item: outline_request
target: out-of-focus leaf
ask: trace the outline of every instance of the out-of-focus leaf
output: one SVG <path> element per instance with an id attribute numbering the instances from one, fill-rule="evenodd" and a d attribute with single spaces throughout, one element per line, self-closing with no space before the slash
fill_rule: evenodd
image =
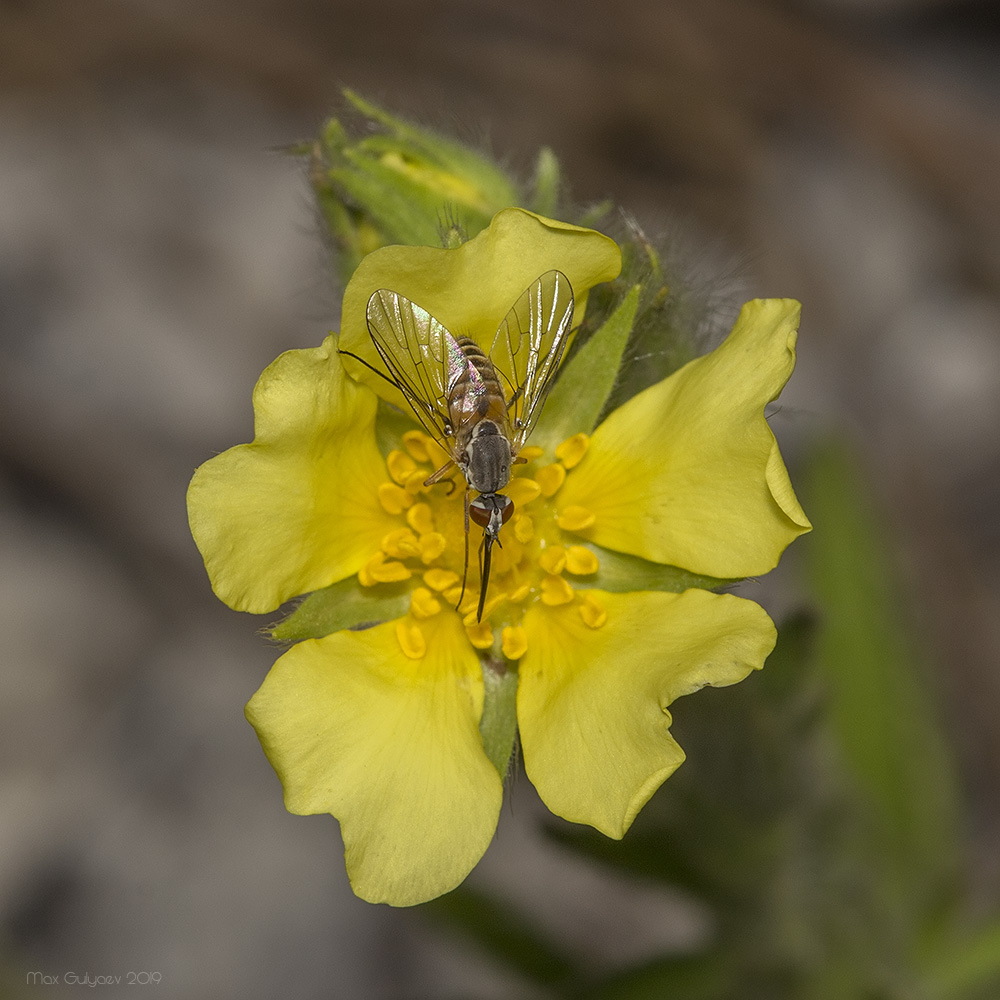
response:
<path id="1" fill-rule="evenodd" d="M 905 613 L 906 595 L 889 548 L 890 533 L 873 508 L 870 493 L 855 461 L 844 446 L 833 442 L 817 450 L 807 468 L 802 492 L 816 531 L 801 544 L 822 618 L 817 654 L 830 695 L 831 722 L 847 766 L 874 809 L 884 837 L 884 864 L 903 911 L 914 914 L 946 899 L 954 884 L 957 862 L 957 793 L 951 765 L 926 674 L 927 664 L 915 635 L 914 621 Z"/>
<path id="2" fill-rule="evenodd" d="M 574 995 L 581 1000 L 687 1000 L 739 1000 L 738 986 L 733 980 L 730 964 L 723 954 L 710 953 L 705 955 L 672 957 L 664 958 L 610 977 L 595 987 Z"/>
<path id="3" fill-rule="evenodd" d="M 532 923 L 513 908 L 463 885 L 452 892 L 422 905 L 421 910 L 452 929 L 455 933 L 472 941 L 488 955 L 534 982 L 546 986 L 554 986 L 568 979 L 574 968 L 574 963 Z"/>
<path id="4" fill-rule="evenodd" d="M 1000 995 L 1000 917 L 994 920 L 963 939 L 951 943 L 929 962 L 928 975 L 934 996 L 940 1000 L 993 1000 Z"/>

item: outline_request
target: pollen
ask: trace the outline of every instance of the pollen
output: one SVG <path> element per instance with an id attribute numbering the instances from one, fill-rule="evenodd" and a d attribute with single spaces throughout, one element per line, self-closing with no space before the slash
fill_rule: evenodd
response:
<path id="1" fill-rule="evenodd" d="M 598 629 L 606 623 L 607 617 L 607 611 L 597 602 L 593 598 L 588 596 L 579 605 L 579 613 L 584 623 L 589 627 L 593 629 Z"/>
<path id="2" fill-rule="evenodd" d="M 466 622 L 465 627 L 467 635 L 471 643 L 475 648 L 483 650 L 490 649 L 494 642 L 492 629 L 487 621 L 477 622 L 473 621 L 473 623 Z"/>
<path id="3" fill-rule="evenodd" d="M 541 580 L 541 599 L 544 604 L 551 606 L 557 606 L 570 603 L 574 600 L 574 591 L 570 584 L 561 576 L 547 575 Z"/>
<path id="4" fill-rule="evenodd" d="M 406 450 L 413 459 L 419 463 L 426 463 L 430 461 L 427 443 L 428 439 L 426 434 L 418 430 L 411 430 L 405 432 L 402 436 L 402 442 Z"/>
<path id="5" fill-rule="evenodd" d="M 534 477 L 539 485 L 542 495 L 548 498 L 554 495 L 562 485 L 566 477 L 566 467 L 559 463 L 553 463 L 538 470 Z"/>
<path id="6" fill-rule="evenodd" d="M 421 546 L 415 534 L 408 528 L 399 528 L 385 535 L 381 541 L 381 549 L 388 556 L 401 560 L 420 555 L 421 551 Z"/>
<path id="7" fill-rule="evenodd" d="M 379 551 L 368 561 L 359 573 L 359 582 L 364 586 L 371 586 L 377 583 L 397 582 L 409 579 L 413 572 L 401 562 L 393 560 L 386 561 L 384 552 Z"/>
<path id="8" fill-rule="evenodd" d="M 434 530 L 434 519 L 429 505 L 424 502 L 416 502 L 406 511 L 406 519 L 411 528 L 420 535 L 428 534 Z"/>
<path id="9" fill-rule="evenodd" d="M 441 556 L 447 546 L 447 539 L 443 534 L 436 532 L 430 532 L 421 536 L 419 540 L 419 548 L 421 561 L 427 566 Z"/>
<path id="10" fill-rule="evenodd" d="M 411 659 L 420 659 L 426 654 L 427 646 L 423 632 L 418 624 L 411 624 L 405 619 L 400 619 L 396 625 L 396 633 L 399 644 L 404 654 Z"/>
<path id="11" fill-rule="evenodd" d="M 503 654 L 508 660 L 516 660 L 523 656 L 527 649 L 527 635 L 525 629 L 521 626 L 508 626 L 503 628 L 501 635 L 501 646 Z"/>
<path id="12" fill-rule="evenodd" d="M 582 460 L 589 446 L 589 436 L 583 433 L 579 433 L 567 439 L 555 448 L 556 457 L 560 460 L 566 469 L 572 469 Z"/>
<path id="13" fill-rule="evenodd" d="M 566 551 L 566 570 L 573 575 L 590 575 L 597 572 L 600 564 L 597 556 L 593 551 L 581 545 L 572 545 Z"/>
<path id="14" fill-rule="evenodd" d="M 556 575 L 561 574 L 567 563 L 567 556 L 566 551 L 562 546 L 556 545 L 552 545 L 543 550 L 539 557 L 539 563 L 544 570 L 550 574 Z"/>
<path id="15" fill-rule="evenodd" d="M 556 517 L 556 521 L 560 529 L 565 531 L 576 532 L 586 529 L 595 523 L 596 517 L 592 512 L 582 506 L 572 505 L 562 510 Z"/>
<path id="16" fill-rule="evenodd" d="M 380 504 L 387 513 L 395 515 L 400 514 L 413 503 L 413 497 L 398 485 L 391 482 L 386 482 L 378 485 L 377 492 Z"/>
<path id="17" fill-rule="evenodd" d="M 440 601 L 425 587 L 418 587 L 411 593 L 410 613 L 414 618 L 423 619 L 429 618 L 440 612 L 442 606 Z"/>
<path id="18" fill-rule="evenodd" d="M 523 507 L 538 497 L 541 493 L 541 488 L 535 480 L 525 477 L 518 477 L 511 480 L 506 491 L 516 507 Z"/>
<path id="19" fill-rule="evenodd" d="M 459 579 L 458 574 L 452 571 L 436 567 L 428 570 L 423 575 L 423 579 L 429 588 L 439 592 L 443 592 L 453 587 L 457 584 Z"/>
<path id="20" fill-rule="evenodd" d="M 514 522 L 514 533 L 517 540 L 523 544 L 529 543 L 534 535 L 534 523 L 531 517 L 526 514 L 523 513 L 516 515 Z"/>
<path id="21" fill-rule="evenodd" d="M 386 465 L 391 477 L 397 484 L 404 485 L 412 474 L 416 471 L 417 467 L 412 457 L 405 452 L 397 449 L 390 452 L 386 459 Z"/>

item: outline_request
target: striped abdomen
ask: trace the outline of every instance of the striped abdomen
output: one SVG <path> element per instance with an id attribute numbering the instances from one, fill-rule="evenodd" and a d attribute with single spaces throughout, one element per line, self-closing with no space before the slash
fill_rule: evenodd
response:
<path id="1" fill-rule="evenodd" d="M 499 377 L 491 361 L 477 344 L 469 338 L 461 337 L 454 340 L 454 346 L 459 348 L 449 360 L 449 393 L 448 397 L 449 417 L 456 434 L 457 444 L 460 450 L 464 449 L 472 435 L 473 428 L 483 420 L 490 420 L 498 425 L 498 429 L 509 434 L 506 401 Z"/>

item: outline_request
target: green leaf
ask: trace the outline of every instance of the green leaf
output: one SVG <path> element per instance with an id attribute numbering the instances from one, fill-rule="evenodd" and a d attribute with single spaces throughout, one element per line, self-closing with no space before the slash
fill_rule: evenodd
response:
<path id="1" fill-rule="evenodd" d="M 362 587 L 355 575 L 321 590 L 309 594 L 288 617 L 270 629 L 270 638 L 279 641 L 295 641 L 311 638 L 318 638 L 344 629 L 359 628 L 399 618 L 405 615 L 409 607 L 411 585 L 409 581 L 390 584 L 381 584 L 373 588 Z"/>
<path id="2" fill-rule="evenodd" d="M 711 952 L 703 955 L 665 957 L 617 974 L 607 979 L 594 988 L 584 990 L 575 995 L 578 1000 L 663 1000 L 668 997 L 677 1000 L 735 1000 L 739 997 L 728 960 L 722 953 Z"/>
<path id="3" fill-rule="evenodd" d="M 546 402 L 544 412 L 532 442 L 552 450 L 562 441 L 580 431 L 588 432 L 593 429 L 614 386 L 623 351 L 628 340 L 639 301 L 640 287 L 634 286 L 602 326 L 566 361 Z"/>
<path id="4" fill-rule="evenodd" d="M 929 963 L 928 976 L 933 995 L 941 1000 L 964 1000 L 968 998 L 983 998 L 1000 996 L 1000 917 L 995 919 L 964 939 L 949 944 L 936 959 Z"/>
<path id="5" fill-rule="evenodd" d="M 569 959 L 520 913 L 509 906 L 463 885 L 452 892 L 422 905 L 421 910 L 449 926 L 457 933 L 474 942 L 487 954 L 536 983 L 551 986 L 567 979 L 574 967 Z"/>
<path id="6" fill-rule="evenodd" d="M 833 441 L 817 450 L 805 473 L 803 495 L 816 529 L 801 546 L 822 617 L 817 653 L 830 694 L 831 722 L 848 768 L 870 802 L 882 834 L 886 877 L 897 893 L 899 908 L 914 915 L 951 896 L 955 881 L 958 837 L 957 794 L 953 769 L 926 674 L 927 662 L 918 644 L 916 624 L 907 613 L 903 581 L 889 549 L 891 535 L 875 510 L 857 463 L 844 445 Z"/>

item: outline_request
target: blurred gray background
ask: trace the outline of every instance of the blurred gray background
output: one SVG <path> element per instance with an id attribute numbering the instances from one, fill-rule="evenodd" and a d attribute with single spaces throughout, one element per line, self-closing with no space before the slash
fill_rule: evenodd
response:
<path id="1" fill-rule="evenodd" d="M 1000 30 L 994 4 L 922 0 L 641 0 L 585 5 L 553 0 L 344 0 L 3 0 L 0 4 L 0 595 L 0 992 L 37 996 L 24 974 L 160 972 L 159 995 L 237 997 L 531 996 L 414 912 L 368 906 L 349 894 L 335 821 L 291 816 L 241 709 L 277 654 L 253 631 L 267 621 L 233 613 L 214 600 L 185 524 L 184 491 L 195 465 L 252 435 L 250 392 L 258 373 L 283 349 L 316 345 L 336 323 L 339 301 L 301 164 L 278 152 L 340 110 L 340 86 L 496 151 L 526 176 L 540 144 L 556 150 L 578 202 L 610 197 L 634 213 L 652 235 L 682 236 L 705 265 L 757 295 L 797 296 L 804 304 L 799 366 L 773 423 L 791 462 L 824 427 L 843 427 L 861 449 L 893 531 L 970 801 L 971 832 L 984 898 L 1000 884 L 1000 728 L 996 709 L 1000 687 Z M 522 778 L 474 883 L 525 906 L 594 967 L 612 967 L 703 934 L 697 914 L 638 883 L 621 884 L 562 853 L 537 834 L 538 803 Z M 769 597 L 776 613 L 795 601 L 794 559 Z"/>

